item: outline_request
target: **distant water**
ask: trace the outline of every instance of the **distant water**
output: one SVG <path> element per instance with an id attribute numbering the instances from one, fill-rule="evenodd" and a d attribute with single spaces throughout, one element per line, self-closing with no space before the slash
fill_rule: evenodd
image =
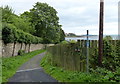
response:
<path id="1" fill-rule="evenodd" d="M 87 39 L 85 35 L 84 37 L 67 37 L 64 39 L 68 41 L 73 40 L 77 40 L 75 41 L 80 40 L 86 40 Z M 113 40 L 117 40 L 120 39 L 118 36 L 119 35 L 104 35 L 103 37 L 107 36 L 111 36 Z M 93 36 L 89 36 L 89 40 L 98 40 L 99 38 L 99 36 L 97 35 Z"/>

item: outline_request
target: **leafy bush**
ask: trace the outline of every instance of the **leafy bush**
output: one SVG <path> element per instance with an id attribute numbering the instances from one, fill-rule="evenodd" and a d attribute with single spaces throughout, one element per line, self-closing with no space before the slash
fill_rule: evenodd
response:
<path id="1" fill-rule="evenodd" d="M 42 41 L 42 38 L 35 36 L 32 35 L 28 33 L 21 31 L 23 30 L 16 29 L 16 27 L 12 24 L 4 24 L 3 26 L 2 33 L 2 37 L 3 35 L 2 39 L 4 42 L 5 43 L 11 43 L 16 42 L 29 44 L 34 43 L 32 44 L 42 43 L 43 39 Z"/>
<path id="2" fill-rule="evenodd" d="M 91 68 L 92 71 L 90 72 L 96 74 L 94 75 L 101 77 L 98 79 L 102 82 L 120 82 L 120 68 L 117 68 L 115 72 L 110 71 L 104 68 L 102 68 L 98 67 L 98 68 L 94 70 L 92 69 Z"/>
<path id="3" fill-rule="evenodd" d="M 70 43 L 76 43 L 78 41 L 72 40 L 70 40 Z"/>
<path id="4" fill-rule="evenodd" d="M 118 46 L 115 46 L 117 45 L 119 45 L 119 40 L 118 42 L 117 40 L 116 45 L 110 44 L 112 43 L 109 41 L 111 40 L 105 39 L 104 40 L 104 46 L 103 53 L 104 57 L 103 55 L 103 62 L 102 60 L 103 66 L 103 67 L 109 70 L 115 71 L 116 69 L 116 67 L 120 67 L 119 63 L 120 65 L 120 57 L 118 56 L 120 56 L 118 52 L 120 51 L 119 49 L 120 47 Z"/>
<path id="5" fill-rule="evenodd" d="M 33 27 L 31 22 L 29 22 L 29 19 L 24 17 L 21 17 L 15 14 L 14 15 L 14 10 L 10 7 L 7 5 L 8 6 L 0 7 L 0 9 L 2 12 L 2 22 L 10 23 L 14 25 L 17 29 L 23 30 L 25 32 L 33 34 L 35 31 L 34 27 Z"/>
<path id="6" fill-rule="evenodd" d="M 104 40 L 112 40 L 112 37 L 111 36 L 108 36 L 104 37 Z"/>
<path id="7" fill-rule="evenodd" d="M 25 52 L 25 50 L 19 50 L 18 53 L 18 55 L 23 55 Z"/>
<path id="8" fill-rule="evenodd" d="M 65 41 L 63 41 L 59 44 L 68 44 L 69 42 L 64 40 Z"/>

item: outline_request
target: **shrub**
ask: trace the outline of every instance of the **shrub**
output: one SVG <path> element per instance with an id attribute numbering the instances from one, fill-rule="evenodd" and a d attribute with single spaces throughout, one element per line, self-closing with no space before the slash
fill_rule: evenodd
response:
<path id="1" fill-rule="evenodd" d="M 68 44 L 69 42 L 64 40 L 65 41 L 63 41 L 59 44 Z"/>
<path id="2" fill-rule="evenodd" d="M 10 28 L 15 28 L 15 26 L 11 24 L 10 25 L 4 24 L 3 24 L 2 28 L 3 26 L 2 33 L 2 39 L 4 42 L 5 43 L 13 43 L 14 41 L 14 37 L 13 30 Z"/>
<path id="3" fill-rule="evenodd" d="M 104 37 L 104 40 L 112 40 L 112 37 L 111 36 L 108 36 Z"/>
<path id="4" fill-rule="evenodd" d="M 33 43 L 34 44 L 42 43 L 43 39 L 39 37 L 35 36 L 32 35 L 21 30 L 17 29 L 16 28 L 14 25 L 10 24 L 4 24 L 2 30 L 2 37 L 3 35 L 2 39 L 4 42 L 4 43 L 8 44 L 6 43 L 11 43 L 16 42 L 29 44 Z"/>
<path id="5" fill-rule="evenodd" d="M 119 49 L 120 47 L 112 44 L 110 41 L 110 39 L 104 39 L 104 46 L 103 53 L 104 57 L 103 55 L 103 62 L 102 60 L 103 66 L 104 68 L 105 66 L 105 68 L 110 70 L 115 71 L 117 66 L 119 66 L 120 68 L 119 62 L 120 64 L 120 59 L 118 58 L 120 58 L 118 53 L 119 51 Z M 118 46 L 119 41 L 117 41 L 116 43 Z"/>
<path id="6" fill-rule="evenodd" d="M 25 50 L 19 50 L 18 53 L 18 55 L 23 55 L 25 52 Z"/>
<path id="7" fill-rule="evenodd" d="M 117 68 L 115 72 L 110 71 L 104 68 L 97 67 L 97 69 L 93 70 L 95 69 L 91 69 L 91 73 L 95 75 L 101 77 L 96 81 L 100 80 L 98 81 L 105 82 L 120 82 L 120 68 Z"/>
<path id="8" fill-rule="evenodd" d="M 76 43 L 78 41 L 72 40 L 70 40 L 70 43 Z"/>

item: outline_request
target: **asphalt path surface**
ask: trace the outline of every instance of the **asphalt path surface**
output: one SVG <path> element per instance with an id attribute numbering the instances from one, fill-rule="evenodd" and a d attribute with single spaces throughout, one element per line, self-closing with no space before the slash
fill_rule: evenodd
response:
<path id="1" fill-rule="evenodd" d="M 22 65 L 18 70 L 14 76 L 10 78 L 8 82 L 57 82 L 57 80 L 56 80 L 49 75 L 45 73 L 43 69 L 42 68 L 41 66 L 40 68 L 40 61 L 44 55 L 46 53 L 42 53 L 40 54 L 36 56 L 35 56 L 27 62 Z"/>

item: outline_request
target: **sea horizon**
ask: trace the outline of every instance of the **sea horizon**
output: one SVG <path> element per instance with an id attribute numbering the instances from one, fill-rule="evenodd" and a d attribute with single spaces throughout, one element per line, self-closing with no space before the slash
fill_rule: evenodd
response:
<path id="1" fill-rule="evenodd" d="M 86 40 L 86 38 L 87 40 L 86 35 L 80 35 L 83 37 L 65 37 L 65 40 L 69 41 L 72 40 L 76 40 L 74 41 L 81 40 Z M 119 40 L 119 37 L 120 35 L 116 35 L 118 34 L 114 35 L 116 34 L 111 35 L 113 34 L 109 35 L 103 35 L 103 38 L 107 36 L 111 36 L 113 40 Z M 98 40 L 99 39 L 99 35 L 89 35 L 89 40 Z"/>

